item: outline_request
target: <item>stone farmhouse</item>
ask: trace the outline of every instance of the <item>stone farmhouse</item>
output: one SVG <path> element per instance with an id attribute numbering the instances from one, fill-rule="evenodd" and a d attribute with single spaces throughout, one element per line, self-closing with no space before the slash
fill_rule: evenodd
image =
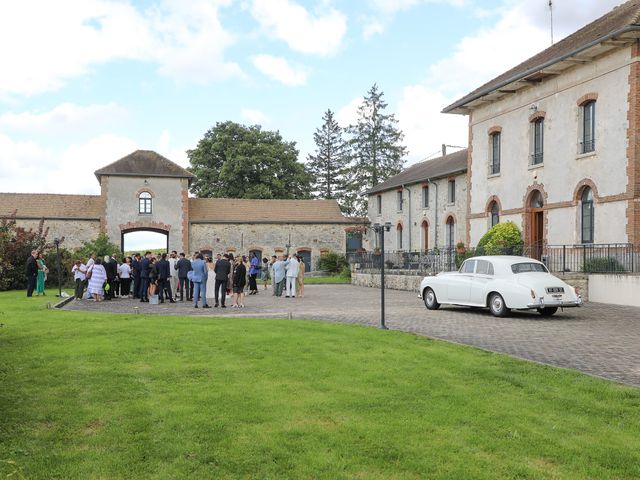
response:
<path id="1" fill-rule="evenodd" d="M 557 43 L 480 87 L 444 109 L 445 113 L 467 115 L 469 119 L 469 145 L 467 161 L 466 245 L 474 246 L 495 222 L 512 221 L 522 228 L 527 246 L 625 243 L 640 244 L 640 0 L 631 0 Z"/>
<path id="2" fill-rule="evenodd" d="M 191 198 L 188 193 L 189 186 L 194 177 L 191 173 L 155 152 L 139 150 L 95 172 L 101 188 L 101 195 L 36 194 L 0 193 L 0 216 L 8 216 L 15 212 L 18 225 L 28 228 L 37 226 L 42 218 L 49 229 L 49 238 L 64 237 L 64 247 L 76 248 L 86 241 L 94 240 L 100 232 L 105 232 L 111 241 L 124 247 L 124 236 L 130 231 L 155 231 L 167 236 L 167 249 L 186 252 L 200 251 L 208 254 L 226 252 L 241 253 L 258 252 L 262 255 L 291 252 L 302 254 L 308 269 L 315 268 L 319 255 L 331 251 L 343 253 L 347 250 L 347 236 L 353 249 L 361 247 L 361 236 L 367 220 L 344 217 L 335 200 L 254 200 L 219 198 Z"/>
<path id="3" fill-rule="evenodd" d="M 421 162 L 411 166 L 399 174 L 379 184 L 368 192 L 368 216 L 372 223 L 392 223 L 391 233 L 385 236 L 385 250 L 398 251 L 422 251 L 445 247 L 453 247 L 466 238 L 467 189 L 466 173 L 467 169 L 467 148 L 460 151 L 434 159 Z M 377 236 L 371 231 L 370 244 L 377 246 Z"/>

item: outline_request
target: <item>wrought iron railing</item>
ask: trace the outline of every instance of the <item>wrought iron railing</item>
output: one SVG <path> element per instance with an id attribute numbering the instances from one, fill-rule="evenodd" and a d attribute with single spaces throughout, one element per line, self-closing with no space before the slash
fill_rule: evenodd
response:
<path id="1" fill-rule="evenodd" d="M 516 246 L 497 248 L 477 248 L 464 250 L 453 248 L 444 248 L 425 251 L 416 251 L 384 252 L 385 268 L 391 270 L 413 270 L 425 275 L 457 270 L 464 260 L 473 256 L 484 255 L 517 255 L 540 259 L 552 272 L 609 273 L 628 273 L 640 271 L 640 249 L 626 243 L 620 244 L 549 245 L 528 247 Z M 359 269 L 380 269 L 382 256 L 377 252 L 348 253 L 349 262 Z"/>

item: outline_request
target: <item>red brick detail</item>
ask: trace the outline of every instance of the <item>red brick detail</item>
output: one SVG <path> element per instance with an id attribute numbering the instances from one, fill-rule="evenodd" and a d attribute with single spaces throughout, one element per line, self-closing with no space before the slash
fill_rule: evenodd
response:
<path id="1" fill-rule="evenodd" d="M 108 176 L 102 176 L 100 181 L 101 185 L 101 193 L 102 213 L 100 219 L 100 233 L 107 233 L 107 214 L 106 209 L 107 203 L 106 201 L 108 193 Z"/>
<path id="2" fill-rule="evenodd" d="M 120 230 L 145 229 L 153 229 L 166 231 L 167 233 L 171 230 L 171 226 L 160 222 L 148 221 L 139 221 L 135 222 L 128 222 L 125 224 L 120 224 L 119 226 Z"/>
<path id="3" fill-rule="evenodd" d="M 486 203 L 485 208 L 485 212 L 484 216 L 488 216 L 490 214 L 491 210 L 491 205 L 494 201 L 498 206 L 498 209 L 500 214 L 502 214 L 502 208 L 501 203 L 497 195 L 492 195 L 488 200 Z"/>
<path id="4" fill-rule="evenodd" d="M 537 111 L 530 116 L 529 117 L 529 122 L 532 123 L 539 119 L 544 119 L 546 116 L 546 112 L 542 111 Z"/>
<path id="5" fill-rule="evenodd" d="M 320 256 L 324 255 L 330 252 L 330 250 L 326 248 L 321 248 L 320 251 Z M 276 249 L 276 253 L 278 250 L 279 249 Z"/>
<path id="6" fill-rule="evenodd" d="M 402 230 L 404 229 L 403 222 L 404 221 L 400 220 L 396 222 L 396 230 Z"/>
<path id="7" fill-rule="evenodd" d="M 594 182 L 590 178 L 585 178 L 578 183 L 574 191 L 573 198 L 573 205 L 576 206 L 579 204 L 584 188 L 587 187 L 591 188 L 594 198 L 594 202 L 599 203 L 600 199 L 597 188 Z"/>
<path id="8" fill-rule="evenodd" d="M 182 230 L 182 248 L 185 252 L 189 251 L 189 233 L 190 228 L 189 215 L 189 209 L 188 186 L 188 179 L 182 179 L 182 206 L 181 204 L 182 216 L 181 222 Z"/>
<path id="9" fill-rule="evenodd" d="M 453 219 L 453 223 L 456 224 L 457 224 L 457 219 L 454 213 L 447 212 L 444 216 L 444 223 L 445 225 L 449 223 L 449 219 Z"/>
<path id="10" fill-rule="evenodd" d="M 496 133 L 501 133 L 502 131 L 502 127 L 500 126 L 493 126 L 488 129 L 488 135 L 490 136 Z M 471 115 L 470 118 L 471 120 Z"/>
<path id="11" fill-rule="evenodd" d="M 586 94 L 579 98 L 576 102 L 578 106 L 581 106 L 590 101 L 596 101 L 598 98 L 598 93 L 592 92 Z"/>
<path id="12" fill-rule="evenodd" d="M 469 246 L 471 245 L 471 202 L 472 180 L 473 140 L 472 114 L 469 114 L 468 141 L 467 170 L 467 200 L 466 223 L 466 240 L 465 244 Z M 437 222 L 436 224 L 436 230 L 437 228 Z"/>
<path id="13" fill-rule="evenodd" d="M 237 251 L 235 247 L 226 247 L 225 250 L 225 252 L 230 253 L 235 253 Z"/>
<path id="14" fill-rule="evenodd" d="M 312 252 L 312 248 L 311 247 L 303 246 L 296 249 L 297 254 L 298 253 L 303 252 Z"/>
<path id="15" fill-rule="evenodd" d="M 156 198 L 156 196 L 153 191 L 148 188 L 149 187 L 145 187 L 140 189 L 136 192 L 136 198 L 138 198 L 141 193 L 145 193 L 145 192 L 150 194 L 152 198 Z"/>
<path id="16" fill-rule="evenodd" d="M 627 155 L 627 166 L 626 171 L 628 180 L 626 192 L 628 200 L 626 211 L 626 224 L 627 241 L 636 245 L 640 245 L 640 63 L 636 60 L 640 54 L 640 43 L 637 39 L 631 50 L 631 56 L 634 61 L 630 64 L 628 106 L 628 127 L 627 136 L 628 140 Z"/>
<path id="17" fill-rule="evenodd" d="M 257 250 L 262 252 L 266 250 L 264 247 L 255 245 L 252 245 L 248 247 L 247 251 Z"/>

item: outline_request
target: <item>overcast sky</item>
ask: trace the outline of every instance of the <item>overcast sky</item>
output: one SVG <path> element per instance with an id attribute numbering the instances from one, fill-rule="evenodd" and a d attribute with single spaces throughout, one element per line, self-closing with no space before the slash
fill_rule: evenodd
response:
<path id="1" fill-rule="evenodd" d="M 0 192 L 100 193 L 93 171 L 137 149 L 152 149 L 187 167 L 186 149 L 193 148 L 206 130 L 219 121 L 232 120 L 280 131 L 285 139 L 297 142 L 303 161 L 313 148 L 312 135 L 326 109 L 333 109 L 344 126 L 353 120 L 360 98 L 375 81 L 385 93 L 390 110 L 397 114 L 409 151 L 408 164 L 435 154 L 443 143 L 466 146 L 468 126 L 464 117 L 438 113 L 445 106 L 550 44 L 548 0 L 128 0 L 28 0 L 3 2 L 0 11 L 0 177 Z M 556 40 L 612 9 L 621 0 L 553 0 Z"/>

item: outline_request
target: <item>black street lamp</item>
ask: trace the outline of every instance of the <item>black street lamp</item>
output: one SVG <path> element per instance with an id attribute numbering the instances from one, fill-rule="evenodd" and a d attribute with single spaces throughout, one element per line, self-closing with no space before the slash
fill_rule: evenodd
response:
<path id="1" fill-rule="evenodd" d="M 62 298 L 61 283 L 61 271 L 60 252 L 59 250 L 60 240 L 59 238 L 55 238 L 53 242 L 56 247 L 56 254 L 57 272 L 58 286 L 59 292 L 57 296 Z"/>
<path id="2" fill-rule="evenodd" d="M 387 329 L 385 322 L 385 260 L 384 253 L 385 255 L 384 244 L 384 231 L 389 232 L 391 227 L 391 223 L 387 221 L 384 225 L 376 223 L 372 226 L 374 231 L 380 236 L 381 264 L 381 278 L 380 282 L 381 298 L 381 306 L 380 329 Z"/>

